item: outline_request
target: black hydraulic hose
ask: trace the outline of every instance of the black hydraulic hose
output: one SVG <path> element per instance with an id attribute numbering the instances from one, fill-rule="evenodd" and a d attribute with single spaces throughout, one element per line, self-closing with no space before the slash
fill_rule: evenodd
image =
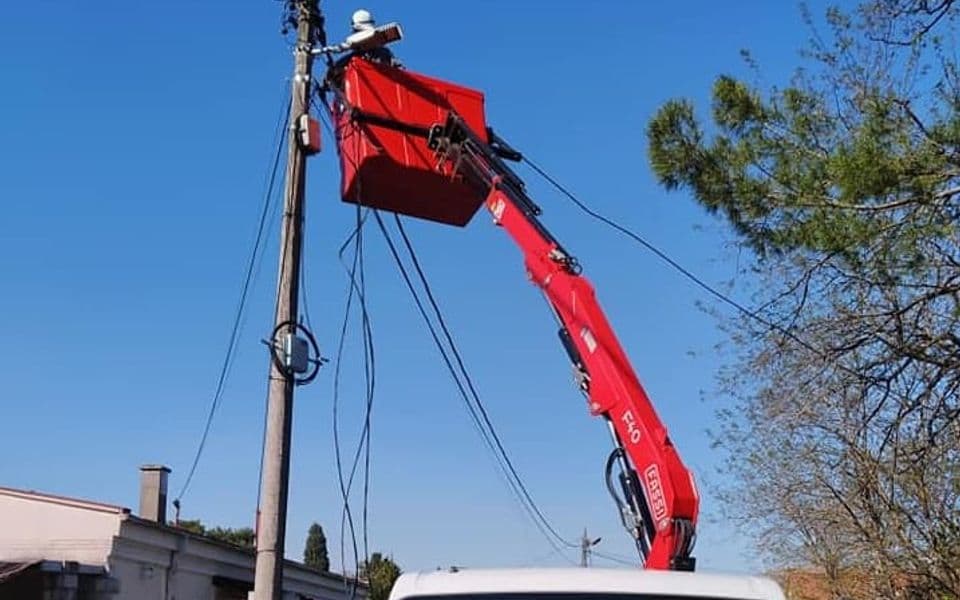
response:
<path id="1" fill-rule="evenodd" d="M 628 507 L 625 502 L 621 500 L 620 496 L 617 492 L 612 480 L 613 474 L 613 468 L 618 459 L 623 456 L 623 452 L 622 448 L 614 448 L 611 452 L 606 462 L 605 469 L 605 482 L 607 489 L 617 508 L 624 526 L 630 528 L 630 525 L 627 523 L 624 509 Z"/>

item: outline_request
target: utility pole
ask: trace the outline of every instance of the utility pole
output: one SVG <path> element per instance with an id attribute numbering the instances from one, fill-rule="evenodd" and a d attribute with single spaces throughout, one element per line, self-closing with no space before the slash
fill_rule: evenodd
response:
<path id="1" fill-rule="evenodd" d="M 293 395 L 296 384 L 292 373 L 283 369 L 276 359 L 278 341 L 286 331 L 294 335 L 298 317 L 298 303 L 304 205 L 306 153 L 301 145 L 298 126 L 302 116 L 308 114 L 312 67 L 311 45 L 317 37 L 318 14 L 317 0 L 287 0 L 297 22 L 297 38 L 292 88 L 281 241 L 280 261 L 274 336 L 272 340 L 266 431 L 261 488 L 261 502 L 258 512 L 254 600 L 280 600 L 282 596 L 283 566 L 290 464 Z"/>
<path id="2" fill-rule="evenodd" d="M 581 550 L 581 557 L 580 566 L 585 568 L 590 566 L 590 560 L 591 548 L 599 543 L 603 539 L 599 537 L 592 540 L 588 536 L 586 528 L 584 529 L 580 544 Z"/>

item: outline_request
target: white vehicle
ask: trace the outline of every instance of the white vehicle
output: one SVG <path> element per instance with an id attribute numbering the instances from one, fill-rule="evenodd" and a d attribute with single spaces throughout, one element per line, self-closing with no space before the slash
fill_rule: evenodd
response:
<path id="1" fill-rule="evenodd" d="M 471 569 L 403 574 L 397 581 L 388 600 L 693 600 L 698 599 L 721 600 L 785 600 L 779 585 L 769 579 L 760 577 L 645 570 L 584 568 L 540 568 L 536 569 Z"/>

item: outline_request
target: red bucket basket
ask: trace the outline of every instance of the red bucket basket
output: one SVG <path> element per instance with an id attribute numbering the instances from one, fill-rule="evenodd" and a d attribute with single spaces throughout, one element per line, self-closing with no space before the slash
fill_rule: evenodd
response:
<path id="1" fill-rule="evenodd" d="M 452 175 L 449 165 L 438 167 L 432 151 L 427 146 L 426 133 L 432 125 L 445 123 L 448 112 L 454 110 L 482 140 L 487 139 L 484 111 L 484 98 L 481 92 L 408 71 L 355 58 L 345 67 L 342 88 L 346 101 L 353 110 L 340 110 L 337 120 L 337 141 L 340 155 L 342 180 L 341 191 L 343 201 L 457 226 L 466 226 L 483 202 L 484 196 Z"/>

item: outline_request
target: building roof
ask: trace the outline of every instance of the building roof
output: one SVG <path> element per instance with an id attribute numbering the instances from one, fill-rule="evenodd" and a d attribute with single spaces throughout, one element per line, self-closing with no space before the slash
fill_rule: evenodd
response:
<path id="1" fill-rule="evenodd" d="M 39 492 L 32 490 L 25 490 L 0 486 L 0 495 L 20 498 L 90 510 L 125 515 L 130 514 L 130 509 L 121 506 L 98 502 L 82 499 Z"/>
<path id="2" fill-rule="evenodd" d="M 71 497 L 15 488 L 0 486 L 0 496 L 5 496 L 110 514 L 116 514 L 126 521 L 142 526 L 189 537 L 243 554 L 255 556 L 255 549 L 235 545 L 206 535 L 200 534 L 167 524 L 160 523 L 134 515 L 130 509 L 122 506 Z M 284 563 L 288 567 L 303 569 L 340 583 L 345 580 L 345 576 L 327 571 L 321 571 L 296 561 L 285 559 Z M 25 564 L 23 571 L 36 563 L 0 563 L 0 581 L 3 580 L 5 569 L 11 570 L 11 577 L 16 565 Z M 365 583 L 357 581 L 358 586 L 365 587 Z"/>
<path id="3" fill-rule="evenodd" d="M 672 597 L 750 600 L 783 600 L 782 592 L 773 581 L 762 577 L 619 569 L 579 568 L 553 568 L 549 569 L 467 569 L 454 572 L 441 571 L 405 574 L 398 579 L 391 595 L 391 600 L 424 596 L 472 594 L 521 594 L 570 593 L 651 595 Z"/>
<path id="4" fill-rule="evenodd" d="M 205 543 L 228 549 L 234 552 L 256 557 L 256 548 L 242 546 L 230 543 L 226 541 L 170 524 L 165 524 L 142 518 L 129 513 L 124 519 L 129 522 L 146 527 L 180 535 L 199 540 Z M 310 572 L 341 584 L 345 582 L 354 582 L 360 587 L 365 589 L 366 585 L 363 581 L 344 575 L 330 571 L 322 571 L 298 561 L 285 558 L 284 563 L 285 567 L 291 567 Z"/>

